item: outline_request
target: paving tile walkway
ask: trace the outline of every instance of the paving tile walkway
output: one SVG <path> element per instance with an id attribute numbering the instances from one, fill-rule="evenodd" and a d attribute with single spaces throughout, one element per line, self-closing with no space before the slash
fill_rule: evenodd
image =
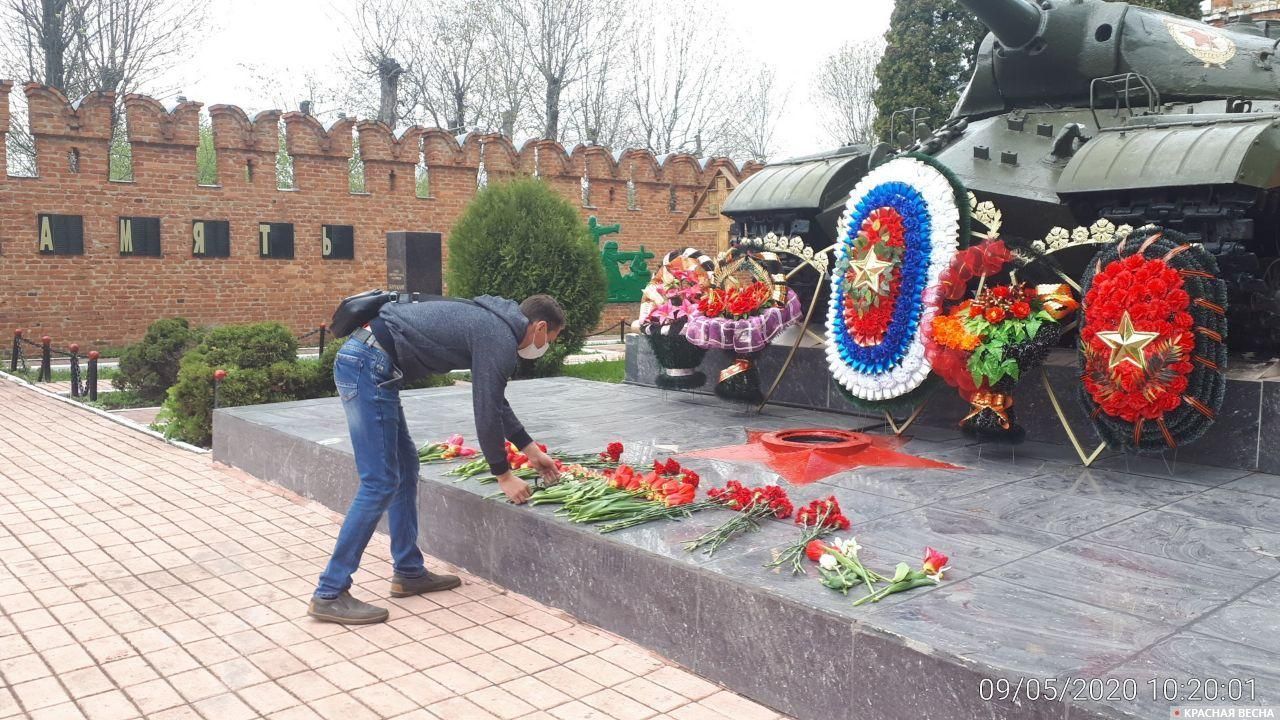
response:
<path id="1" fill-rule="evenodd" d="M 375 536 L 354 592 L 390 606 L 390 622 L 354 630 L 305 618 L 306 599 L 331 549 L 340 517 L 290 493 L 57 400 L 0 380 L 0 544 L 0 718 L 123 720 L 131 718 L 234 720 L 263 717 L 283 720 L 396 718 L 428 720 L 584 719 L 769 720 L 779 716 L 627 642 L 555 610 L 467 575 L 458 591 L 400 600 L 385 600 L 390 570 L 386 537 Z"/>

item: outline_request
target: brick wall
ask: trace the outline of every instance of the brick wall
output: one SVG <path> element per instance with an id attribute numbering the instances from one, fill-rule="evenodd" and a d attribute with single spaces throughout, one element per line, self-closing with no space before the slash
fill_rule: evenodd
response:
<path id="1" fill-rule="evenodd" d="M 1276 21 L 1280 19 L 1280 0 L 1213 0 L 1209 14 L 1204 19 L 1207 23 L 1218 26 L 1224 26 L 1234 22 L 1254 22 L 1266 20 Z"/>
<path id="2" fill-rule="evenodd" d="M 51 335 L 60 347 L 76 341 L 84 348 L 133 342 L 158 317 L 181 315 L 200 325 L 278 319 L 300 333 L 328 319 L 338 298 L 386 283 L 385 234 L 396 229 L 445 233 L 474 195 L 482 147 L 489 183 L 536 172 L 576 206 L 580 205 L 583 168 L 590 180 L 590 208 L 581 208 L 582 217 L 596 215 L 602 224 L 622 223 L 621 234 L 612 236 L 625 251 L 643 244 L 659 257 L 687 241 L 676 236 L 694 201 L 719 169 L 740 178 L 758 167 L 739 168 L 723 158 L 703 162 L 684 154 L 658 159 L 642 149 L 615 154 L 604 148 L 579 146 L 570 153 L 554 141 L 531 141 L 518 151 L 501 135 L 468 135 L 462 144 L 443 130 L 413 127 L 396 136 L 379 123 L 343 120 L 326 130 L 312 116 L 266 111 L 250 118 L 237 106 L 216 105 L 209 107 L 217 150 L 218 186 L 197 186 L 196 163 L 200 103 L 186 102 L 169 111 L 149 97 L 130 95 L 124 99 L 133 159 L 133 182 L 108 181 L 111 94 L 90 95 L 73 108 L 58 91 L 35 84 L 23 86 L 37 149 L 38 178 L 0 177 L 0 331 L 25 328 L 30 336 Z M 84 216 L 84 255 L 41 255 L 36 216 L 43 213 Z M 121 216 L 161 217 L 161 257 L 121 256 L 117 222 Z M 229 220 L 231 236 L 230 258 L 193 258 L 190 223 L 196 220 Z M 296 254 L 292 260 L 259 258 L 257 228 L 260 221 L 293 223 Z M 324 223 L 355 226 L 355 259 L 330 261 L 321 257 L 321 227 Z M 287 146 L 294 160 L 296 190 L 277 190 L 274 167 L 279 119 L 284 118 Z M 352 194 L 347 183 L 353 123 L 365 166 L 366 194 Z M 431 198 L 416 198 L 415 171 L 421 142 L 429 169 Z M 3 164 L 11 83 L 0 80 L 0 168 Z M 608 307 L 602 327 L 634 314 L 633 304 Z M 628 208 L 627 179 L 636 185 L 636 208 Z M 677 203 L 675 212 L 668 206 L 673 188 Z M 78 173 L 68 158 L 78 155 Z"/>

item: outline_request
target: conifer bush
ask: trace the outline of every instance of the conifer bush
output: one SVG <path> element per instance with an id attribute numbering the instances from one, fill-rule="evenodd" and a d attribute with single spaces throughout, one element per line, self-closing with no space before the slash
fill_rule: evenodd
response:
<path id="1" fill-rule="evenodd" d="M 120 353 L 118 374 L 111 380 L 115 389 L 131 391 L 141 400 L 154 405 L 163 401 L 169 388 L 176 382 L 182 357 L 201 340 L 200 330 L 192 328 L 186 318 L 162 318 L 152 323 L 141 341 L 126 348 Z"/>
<path id="2" fill-rule="evenodd" d="M 465 298 L 488 294 L 507 298 L 519 302 L 531 295 L 545 293 L 557 299 L 565 311 L 567 326 L 547 354 L 533 365 L 532 374 L 542 376 L 559 374 L 565 357 L 579 350 L 592 330 L 598 325 L 606 298 L 605 276 L 598 251 L 577 209 L 554 192 L 546 183 L 535 178 L 491 185 L 477 195 L 453 227 L 449 237 L 446 279 L 449 294 Z"/>

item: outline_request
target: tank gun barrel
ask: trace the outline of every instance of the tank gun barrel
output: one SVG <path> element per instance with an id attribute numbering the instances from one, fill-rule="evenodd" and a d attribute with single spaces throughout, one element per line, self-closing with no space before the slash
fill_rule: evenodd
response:
<path id="1" fill-rule="evenodd" d="M 1006 49 L 1019 49 L 1033 41 L 1041 32 L 1043 25 L 1043 10 L 1027 0 L 960 0 L 960 2 L 976 15 L 991 31 Z"/>

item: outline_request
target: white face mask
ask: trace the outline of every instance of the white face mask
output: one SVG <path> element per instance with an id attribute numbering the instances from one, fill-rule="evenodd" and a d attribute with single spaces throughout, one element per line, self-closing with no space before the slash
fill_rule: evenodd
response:
<path id="1" fill-rule="evenodd" d="M 528 360 L 535 360 L 543 356 L 549 348 L 550 342 L 545 342 L 540 346 L 535 342 L 523 348 L 519 348 L 517 352 L 520 358 Z"/>

